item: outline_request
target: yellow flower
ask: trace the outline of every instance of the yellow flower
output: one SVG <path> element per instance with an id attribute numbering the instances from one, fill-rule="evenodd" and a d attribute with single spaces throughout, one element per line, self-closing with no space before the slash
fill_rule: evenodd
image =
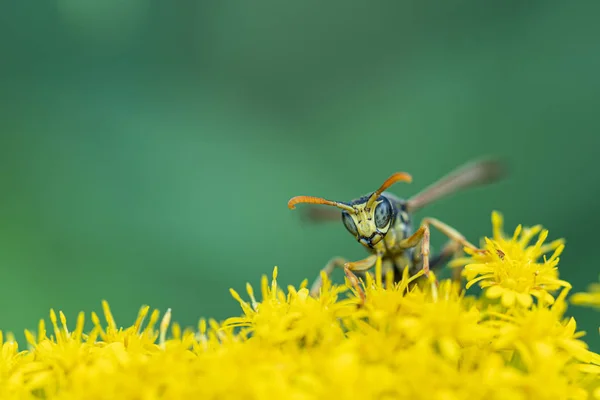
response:
<path id="1" fill-rule="evenodd" d="M 546 358 L 553 358 L 559 353 L 563 353 L 569 357 L 581 363 L 591 363 L 600 364 L 600 356 L 588 350 L 587 344 L 580 339 L 585 333 L 576 331 L 577 326 L 575 318 L 563 319 L 566 308 L 565 298 L 569 289 L 564 289 L 554 304 L 550 307 L 535 305 L 530 309 L 516 308 L 505 314 L 492 312 L 488 313 L 493 317 L 487 324 L 497 327 L 497 335 L 493 345 L 496 349 L 511 348 L 516 350 L 525 366 L 530 368 L 536 363 L 533 361 L 541 357 Z"/>
<path id="2" fill-rule="evenodd" d="M 223 321 L 201 319 L 195 329 L 184 329 L 172 322 L 170 309 L 163 316 L 144 305 L 131 325 L 118 326 L 106 301 L 102 303 L 103 318 L 91 312 L 92 329 L 85 331 L 85 315 L 80 312 L 71 330 L 63 313 L 51 310 L 49 330 L 42 319 L 36 332 L 25 331 L 27 350 L 20 350 L 13 336 L 0 334 L 0 399 L 94 400 L 149 399 L 257 399 L 272 398 L 299 399 L 348 398 L 509 400 L 542 399 L 600 399 L 600 356 L 587 348 L 574 318 L 565 318 L 568 289 L 564 289 L 551 306 L 542 301 L 532 305 L 517 296 L 549 291 L 554 287 L 568 286 L 557 280 L 556 264 L 562 243 L 526 245 L 539 229 L 522 230 L 524 238 L 505 239 L 500 233 L 497 215 L 491 255 L 472 254 L 478 263 L 491 269 L 481 273 L 482 266 L 468 269 L 470 281 L 476 280 L 488 288 L 501 287 L 506 293 L 515 292 L 512 302 L 482 301 L 481 297 L 466 295 L 460 286 L 448 280 L 436 281 L 434 277 L 420 281 L 422 273 L 410 277 L 406 269 L 398 283 L 394 283 L 391 274 L 381 277 L 381 264 L 362 282 L 366 296 L 364 304 L 347 285 L 334 285 L 323 276 L 324 285 L 318 298 L 310 297 L 304 281 L 299 287 L 280 288 L 275 267 L 272 278 L 262 277 L 260 299 L 255 298 L 253 287 L 247 285 L 248 301 L 232 290 L 232 297 L 240 303 L 242 315 Z M 537 258 L 547 250 L 555 250 L 555 255 L 537 266 L 540 279 L 525 292 L 526 282 L 508 289 L 507 282 L 528 274 Z M 510 258 L 516 265 L 504 265 Z"/>
<path id="3" fill-rule="evenodd" d="M 576 293 L 572 295 L 570 300 L 574 304 L 585 306 L 590 306 L 595 307 L 600 309 L 600 283 L 593 283 L 590 284 L 587 292 Z"/>
<path id="4" fill-rule="evenodd" d="M 406 268 L 401 279 L 396 285 L 392 283 L 391 276 L 386 277 L 388 282 L 384 287 L 380 281 L 374 281 L 369 275 L 365 286 L 367 300 L 361 309 L 353 314 L 353 319 L 359 319 L 354 329 L 360 332 L 372 333 L 373 329 L 379 332 L 385 332 L 387 336 L 387 352 L 391 347 L 395 351 L 418 344 L 426 344 L 448 360 L 456 362 L 461 357 L 461 350 L 465 347 L 489 342 L 493 332 L 481 324 L 481 312 L 475 307 L 473 302 L 465 301 L 464 296 L 456 288 L 451 280 L 443 280 L 436 286 L 422 288 L 413 284 L 423 273 L 410 277 Z"/>
<path id="5" fill-rule="evenodd" d="M 454 260 L 450 265 L 454 267 L 465 265 L 463 273 L 467 280 L 467 289 L 476 283 L 482 288 L 486 289 L 484 294 L 491 299 L 500 298 L 503 305 L 508 308 L 512 307 L 515 303 L 527 308 L 532 306 L 534 297 L 543 302 L 550 304 L 555 300 L 551 293 L 562 287 L 572 287 L 569 283 L 558 278 L 558 268 L 559 256 L 564 248 L 564 241 L 560 239 L 544 245 L 549 232 L 538 225 L 530 228 L 524 228 L 520 225 L 516 228 L 512 237 L 507 237 L 503 231 L 503 216 L 497 212 L 492 212 L 493 238 L 485 238 L 484 251 L 474 251 L 466 247 L 465 251 L 471 256 Z M 530 241 L 539 234 L 536 244 L 530 246 Z M 552 250 L 553 253 L 548 260 L 545 255 Z"/>
<path id="6" fill-rule="evenodd" d="M 303 345 L 312 345 L 317 342 L 337 340 L 345 334 L 337 319 L 351 313 L 355 310 L 356 299 L 338 300 L 338 295 L 347 289 L 343 287 L 334 287 L 325 279 L 321 294 L 318 299 L 311 298 L 304 282 L 301 288 L 297 290 L 293 287 L 288 287 L 288 295 L 277 286 L 277 269 L 275 267 L 270 287 L 264 275 L 261 283 L 262 291 L 262 302 L 258 303 L 255 298 L 253 288 L 248 283 L 247 290 L 251 303 L 242 300 L 238 293 L 231 289 L 232 296 L 240 303 L 245 315 L 241 317 L 230 318 L 224 322 L 224 326 L 231 327 L 245 327 L 244 333 L 251 335 L 255 338 L 275 343 L 293 342 L 302 340 Z"/>

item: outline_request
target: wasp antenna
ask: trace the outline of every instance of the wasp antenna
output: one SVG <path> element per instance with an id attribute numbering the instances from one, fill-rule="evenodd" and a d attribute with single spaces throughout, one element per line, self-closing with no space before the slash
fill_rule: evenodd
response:
<path id="1" fill-rule="evenodd" d="M 397 172 L 388 178 L 380 187 L 377 191 L 373 193 L 367 202 L 366 207 L 370 208 L 380 195 L 387 189 L 394 184 L 401 181 L 409 183 L 412 182 L 412 177 L 410 174 L 403 172 Z"/>
<path id="2" fill-rule="evenodd" d="M 338 202 L 328 200 L 321 198 L 310 196 L 298 196 L 291 198 L 288 202 L 288 209 L 295 209 L 295 205 L 300 203 L 319 204 L 328 205 L 343 209 L 353 214 L 355 213 L 355 209 L 348 205 Z"/>

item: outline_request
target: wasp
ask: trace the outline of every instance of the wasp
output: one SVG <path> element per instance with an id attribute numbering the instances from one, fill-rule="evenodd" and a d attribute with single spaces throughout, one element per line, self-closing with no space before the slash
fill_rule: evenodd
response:
<path id="1" fill-rule="evenodd" d="M 466 188 L 485 185 L 498 181 L 504 176 L 505 169 L 503 163 L 495 159 L 474 161 L 454 170 L 409 199 L 400 198 L 385 191 L 397 182 L 412 183 L 412 176 L 405 172 L 395 172 L 375 191 L 349 202 L 334 201 L 312 196 L 297 196 L 290 199 L 287 208 L 294 209 L 297 204 L 303 203 L 332 206 L 341 210 L 341 220 L 347 231 L 371 254 L 367 257 L 357 261 L 349 261 L 341 257 L 332 258 L 322 270 L 329 279 L 335 268 L 342 268 L 349 281 L 364 301 L 365 295 L 359 284 L 358 276 L 364 277 L 377 263 L 381 261 L 381 271 L 384 276 L 391 270 L 396 281 L 402 276 L 403 269 L 408 267 L 411 276 L 422 270 L 425 276 L 429 276 L 431 270 L 441 267 L 466 247 L 482 252 L 454 228 L 435 218 L 427 217 L 422 219 L 418 229 L 414 229 L 412 219 L 414 213 L 429 204 Z M 430 257 L 430 231 L 432 227 L 444 234 L 449 239 L 438 253 Z M 313 220 L 321 221 L 339 218 L 339 211 L 332 209 L 313 209 L 309 215 Z M 319 293 L 323 283 L 320 274 L 312 285 L 310 293 L 315 298 Z"/>

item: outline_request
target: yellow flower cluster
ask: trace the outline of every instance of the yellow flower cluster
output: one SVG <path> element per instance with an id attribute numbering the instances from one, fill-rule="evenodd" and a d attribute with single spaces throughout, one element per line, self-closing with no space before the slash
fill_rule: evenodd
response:
<path id="1" fill-rule="evenodd" d="M 600 356 L 587 348 L 573 318 L 565 317 L 569 284 L 558 279 L 557 264 L 562 242 L 543 243 L 547 234 L 538 227 L 519 229 L 510 239 L 501 232 L 502 216 L 493 214 L 494 238 L 486 239 L 485 250 L 454 262 L 455 266 L 463 266 L 469 287 L 477 282 L 484 290 L 484 296 L 467 295 L 458 284 L 446 279 L 434 284 L 419 275 L 411 277 L 406 272 L 396 284 L 390 276 L 365 279 L 366 302 L 362 304 L 346 285 L 334 285 L 325 279 L 319 298 L 311 298 L 304 282 L 298 287 L 279 288 L 276 268 L 270 281 L 263 276 L 260 300 L 248 284 L 246 301 L 232 289 L 232 296 L 241 304 L 242 315 L 221 322 L 201 320 L 197 329 L 184 329 L 170 322 L 170 310 L 163 317 L 144 306 L 132 326 L 119 328 L 107 304 L 103 302 L 104 322 L 92 312 L 93 329 L 84 333 L 84 315 L 80 313 L 73 330 L 69 330 L 63 313 L 50 312 L 51 333 L 42 319 L 36 333 L 26 332 L 28 350 L 21 351 L 12 336 L 0 336 L 0 399 L 298 399 L 467 399 L 600 399 Z M 549 259 L 538 260 L 546 251 L 555 251 Z M 530 238 L 541 232 L 535 245 L 528 245 Z"/>

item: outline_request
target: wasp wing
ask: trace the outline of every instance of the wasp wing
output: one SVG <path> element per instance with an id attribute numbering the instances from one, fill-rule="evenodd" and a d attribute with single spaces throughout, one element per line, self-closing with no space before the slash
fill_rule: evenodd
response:
<path id="1" fill-rule="evenodd" d="M 457 169 L 439 180 L 408 200 L 407 207 L 409 212 L 413 212 L 441 198 L 446 197 L 466 188 L 485 185 L 499 181 L 507 175 L 505 163 L 497 159 L 488 159 L 471 162 Z"/>
<path id="2" fill-rule="evenodd" d="M 301 218 L 305 221 L 313 223 L 318 223 L 335 221 L 337 222 L 341 221 L 341 211 L 337 209 L 332 208 L 328 208 L 316 206 L 304 206 L 301 212 Z"/>

